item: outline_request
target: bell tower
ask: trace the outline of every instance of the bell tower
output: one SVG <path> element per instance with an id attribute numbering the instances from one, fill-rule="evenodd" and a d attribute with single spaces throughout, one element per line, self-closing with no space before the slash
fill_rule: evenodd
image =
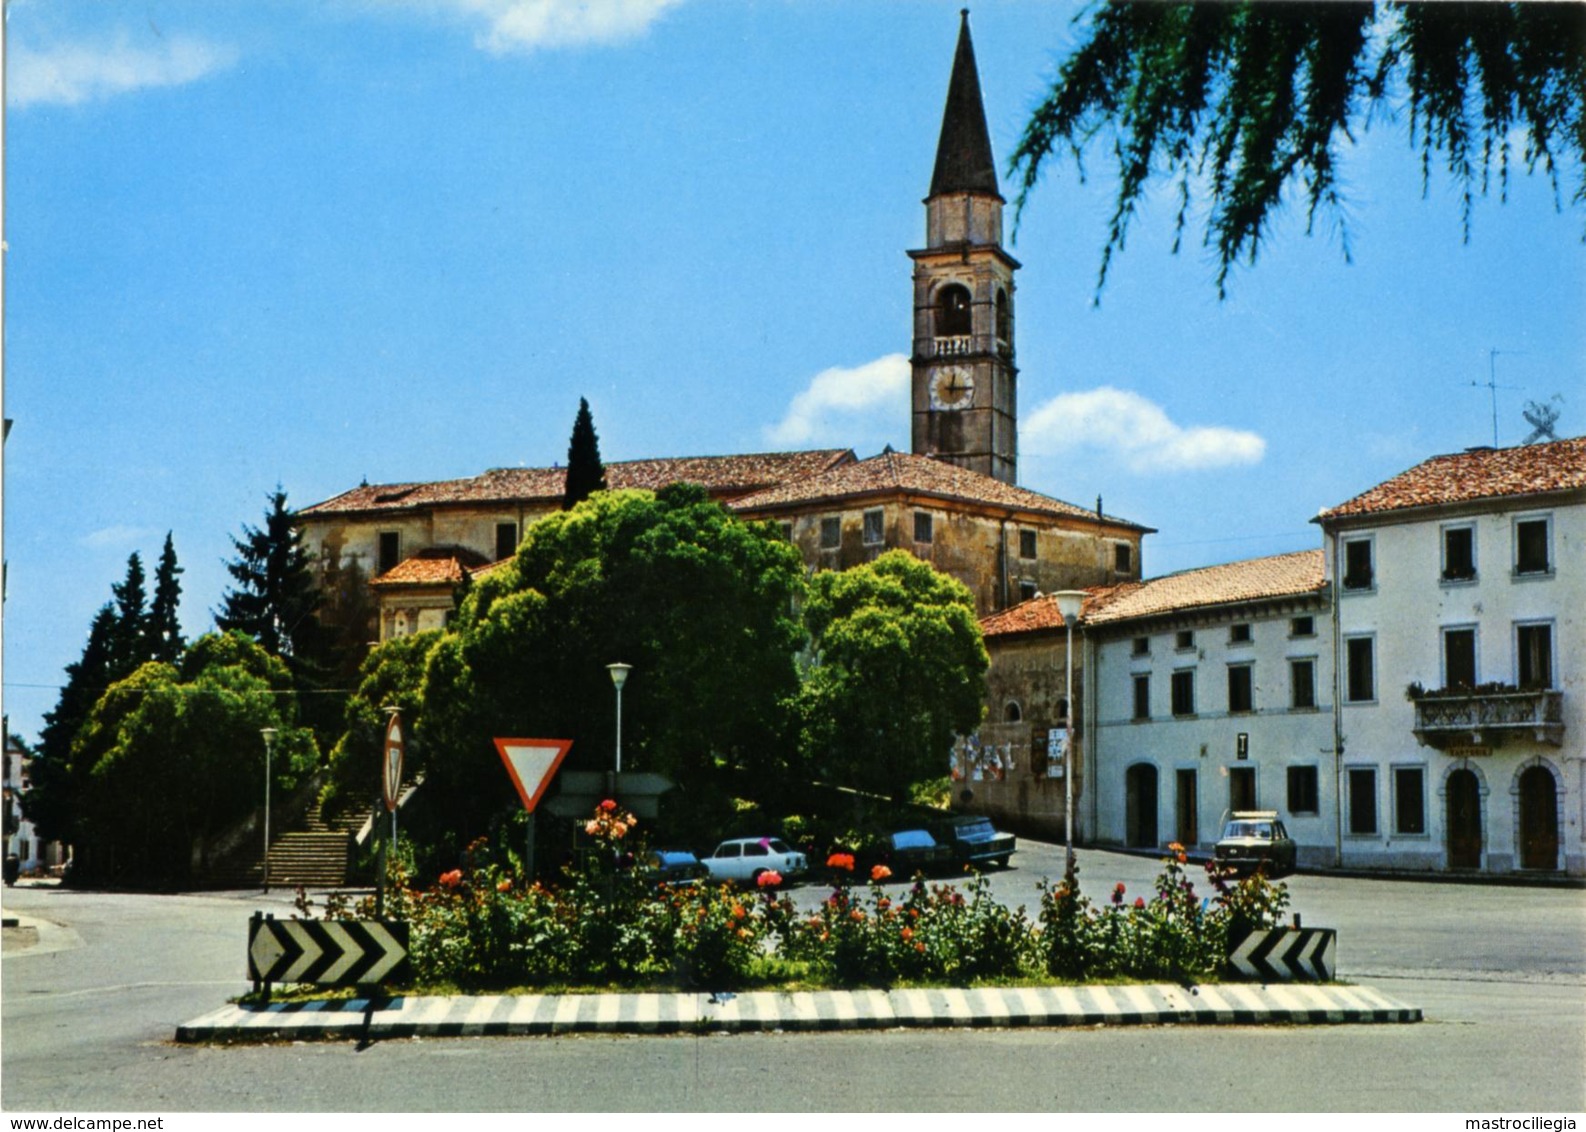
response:
<path id="1" fill-rule="evenodd" d="M 1014 485 L 1017 475 L 1017 407 L 1012 274 L 1021 265 L 1001 247 L 1004 198 L 1000 195 L 965 8 L 960 30 L 926 209 L 926 247 L 908 253 L 913 260 L 914 312 L 912 364 L 912 449 L 915 454 L 932 456 Z"/>

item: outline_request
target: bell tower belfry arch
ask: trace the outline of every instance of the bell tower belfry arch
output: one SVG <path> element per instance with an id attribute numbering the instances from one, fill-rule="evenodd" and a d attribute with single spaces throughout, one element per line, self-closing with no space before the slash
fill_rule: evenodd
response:
<path id="1" fill-rule="evenodd" d="M 1017 406 L 1014 343 L 1014 273 L 1020 264 L 1001 247 L 1003 210 L 965 8 L 961 24 L 926 211 L 926 247 L 908 253 L 913 260 L 914 314 L 912 365 L 912 449 L 915 454 L 931 456 L 1014 485 L 1017 478 Z"/>

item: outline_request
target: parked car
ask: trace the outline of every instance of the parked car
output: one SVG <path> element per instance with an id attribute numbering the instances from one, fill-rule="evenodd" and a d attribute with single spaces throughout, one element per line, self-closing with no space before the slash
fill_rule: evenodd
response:
<path id="1" fill-rule="evenodd" d="M 937 840 L 926 828 L 905 829 L 886 836 L 882 848 L 883 861 L 892 871 L 895 879 L 906 879 L 918 872 L 930 875 L 949 869 L 956 859 L 952 845 Z"/>
<path id="2" fill-rule="evenodd" d="M 710 856 L 702 860 L 712 879 L 743 884 L 756 884 L 763 873 L 774 872 L 789 882 L 801 877 L 808 869 L 808 860 L 804 853 L 794 850 L 778 837 L 732 839 L 721 842 Z"/>
<path id="3" fill-rule="evenodd" d="M 640 863 L 641 872 L 647 880 L 674 885 L 692 884 L 709 876 L 709 872 L 693 852 L 687 850 L 669 849 L 655 849 L 647 852 Z"/>
<path id="4" fill-rule="evenodd" d="M 1016 847 L 1016 837 L 1012 834 L 996 830 L 989 818 L 975 815 L 960 815 L 944 823 L 940 831 L 940 839 L 952 848 L 955 860 L 960 863 L 981 865 L 990 864 L 1006 868 Z"/>
<path id="5" fill-rule="evenodd" d="M 1287 875 L 1296 869 L 1297 848 L 1275 811 L 1241 811 L 1233 813 L 1225 824 L 1214 851 L 1217 862 L 1239 874 L 1252 873 L 1262 868 L 1271 877 Z"/>

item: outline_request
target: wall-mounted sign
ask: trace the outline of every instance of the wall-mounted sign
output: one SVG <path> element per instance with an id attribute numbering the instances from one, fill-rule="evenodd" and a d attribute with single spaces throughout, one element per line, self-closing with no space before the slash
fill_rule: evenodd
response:
<path id="1" fill-rule="evenodd" d="M 1491 754 L 1492 748 L 1488 746 L 1481 746 L 1472 745 L 1468 746 L 1450 746 L 1446 752 L 1450 758 L 1460 758 L 1483 757 Z"/>
<path id="2" fill-rule="evenodd" d="M 1242 732 L 1237 734 L 1236 739 L 1236 760 L 1248 760 L 1249 754 L 1249 734 Z"/>

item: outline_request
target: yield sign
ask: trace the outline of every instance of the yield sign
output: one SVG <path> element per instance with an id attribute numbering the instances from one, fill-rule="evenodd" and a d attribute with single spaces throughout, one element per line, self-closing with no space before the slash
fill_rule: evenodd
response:
<path id="1" fill-rule="evenodd" d="M 571 746 L 572 740 L 541 739 L 496 738 L 493 740 L 527 812 L 533 813 L 539 800 Z"/>

